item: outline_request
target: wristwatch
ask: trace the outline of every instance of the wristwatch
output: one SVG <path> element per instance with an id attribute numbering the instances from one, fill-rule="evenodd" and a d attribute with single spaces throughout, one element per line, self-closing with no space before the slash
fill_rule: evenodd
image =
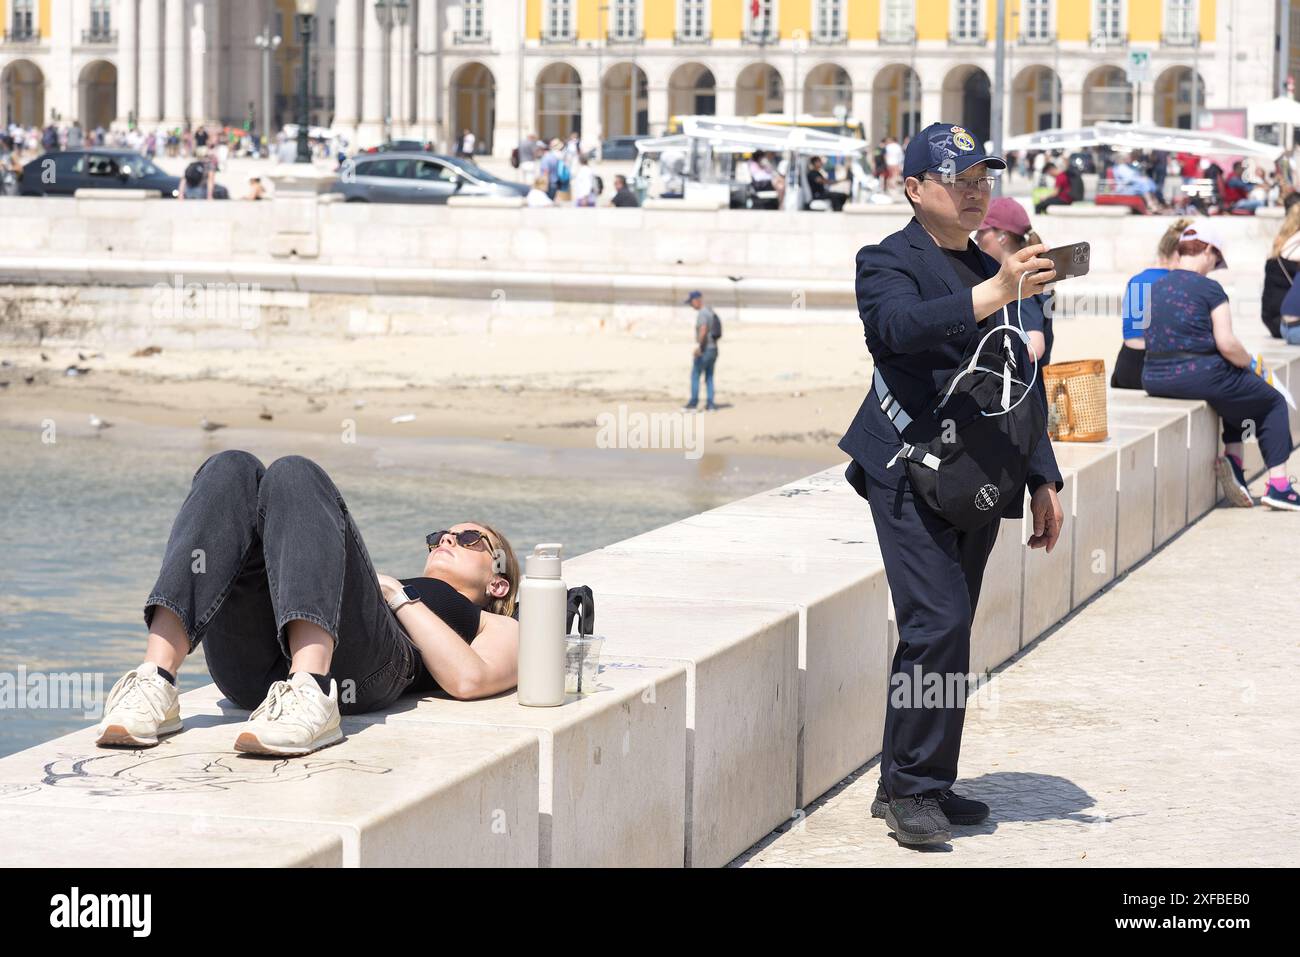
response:
<path id="1" fill-rule="evenodd" d="M 403 585 L 402 590 L 397 593 L 388 601 L 388 605 L 391 611 L 395 612 L 403 606 L 410 603 L 419 602 L 421 599 L 418 593 L 413 586 L 407 585 Z"/>

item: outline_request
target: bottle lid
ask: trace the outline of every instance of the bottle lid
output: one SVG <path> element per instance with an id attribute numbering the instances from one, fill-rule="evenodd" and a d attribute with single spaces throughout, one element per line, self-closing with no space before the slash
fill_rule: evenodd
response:
<path id="1" fill-rule="evenodd" d="M 557 543 L 535 545 L 533 553 L 525 557 L 525 575 L 529 577 L 558 579 L 561 575 L 561 553 L 562 545 Z"/>

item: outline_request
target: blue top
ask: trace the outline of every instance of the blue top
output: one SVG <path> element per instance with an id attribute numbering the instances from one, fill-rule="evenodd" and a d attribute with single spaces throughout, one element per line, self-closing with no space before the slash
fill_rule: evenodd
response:
<path id="1" fill-rule="evenodd" d="M 1144 270 L 1129 280 L 1124 295 L 1122 308 L 1123 338 L 1128 339 L 1143 338 L 1149 316 L 1149 308 L 1151 300 L 1151 287 L 1156 281 L 1169 273 L 1169 269 L 1152 267 Z"/>
<path id="2" fill-rule="evenodd" d="M 1214 338 L 1211 317 L 1212 310 L 1229 299 L 1219 282 L 1191 271 L 1175 268 L 1152 286 L 1150 322 L 1145 334 L 1147 353 L 1144 363 L 1144 373 L 1153 372 L 1159 375 L 1171 375 L 1193 370 L 1208 368 L 1223 361 Z M 1208 353 L 1203 359 L 1154 359 L 1151 353 L 1181 351 Z"/>
<path id="3" fill-rule="evenodd" d="M 1044 352 L 1039 361 L 1043 366 L 1051 363 L 1051 354 L 1054 337 L 1051 322 L 1051 315 L 1054 310 L 1054 302 L 1051 307 L 1047 304 L 1053 299 L 1054 293 L 1045 294 L 1041 293 L 1021 300 L 1020 320 L 1026 332 L 1038 331 L 1043 334 L 1045 342 Z M 1009 310 L 1014 309 L 1015 303 L 1007 305 Z"/>

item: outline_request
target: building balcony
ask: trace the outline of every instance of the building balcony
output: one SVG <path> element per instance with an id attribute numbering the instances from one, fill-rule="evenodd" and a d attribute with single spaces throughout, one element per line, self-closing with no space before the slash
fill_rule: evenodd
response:
<path id="1" fill-rule="evenodd" d="M 540 38 L 541 45 L 574 45 L 577 41 L 576 32 L 562 33 L 543 32 Z"/>
<path id="2" fill-rule="evenodd" d="M 948 42 L 950 46 L 986 46 L 988 40 L 987 35 L 983 33 L 963 34 L 950 32 L 948 38 Z"/>
<path id="3" fill-rule="evenodd" d="M 452 36 L 453 44 L 457 46 L 476 45 L 491 45 L 491 36 L 490 32 L 484 31 L 454 31 Z"/>
<path id="4" fill-rule="evenodd" d="M 1053 45 L 1056 41 L 1056 37 L 1049 33 L 1021 33 L 1017 39 L 1018 44 L 1025 46 L 1048 46 Z"/>
<path id="5" fill-rule="evenodd" d="M 674 45 L 682 46 L 697 45 L 710 45 L 712 41 L 711 33 L 706 32 L 698 33 L 692 33 L 674 32 Z"/>
<path id="6" fill-rule="evenodd" d="M 1116 32 L 1112 33 L 1104 32 L 1091 32 L 1089 39 L 1089 47 L 1104 49 L 1114 47 L 1126 48 L 1128 44 L 1128 34 Z"/>
<path id="7" fill-rule="evenodd" d="M 839 31 L 814 31 L 810 37 L 810 44 L 818 46 L 835 46 L 847 44 L 849 38 L 846 31 L 841 30 Z"/>
<path id="8" fill-rule="evenodd" d="M 916 41 L 916 34 L 915 29 L 902 29 L 898 30 L 890 30 L 882 31 L 877 39 L 878 45 L 914 45 Z"/>
<path id="9" fill-rule="evenodd" d="M 9 30 L 4 32 L 2 41 L 6 44 L 21 45 L 36 44 L 40 42 L 40 36 L 33 28 L 22 28 L 15 30 Z"/>
<path id="10" fill-rule="evenodd" d="M 770 30 L 765 32 L 760 30 L 742 32 L 740 39 L 741 44 L 745 46 L 769 46 L 776 45 L 780 40 L 779 33 Z"/>
<path id="11" fill-rule="evenodd" d="M 1199 32 L 1176 32 L 1172 33 L 1161 33 L 1161 48 L 1182 48 L 1189 49 L 1199 47 L 1200 43 Z"/>
<path id="12" fill-rule="evenodd" d="M 606 41 L 606 46 L 615 46 L 640 45 L 644 44 L 645 38 L 644 33 L 619 33 L 611 32 L 607 34 Z"/>
<path id="13" fill-rule="evenodd" d="M 83 30 L 81 42 L 85 45 L 116 45 L 118 41 L 118 32 L 113 30 L 101 30 L 92 29 L 90 30 Z"/>

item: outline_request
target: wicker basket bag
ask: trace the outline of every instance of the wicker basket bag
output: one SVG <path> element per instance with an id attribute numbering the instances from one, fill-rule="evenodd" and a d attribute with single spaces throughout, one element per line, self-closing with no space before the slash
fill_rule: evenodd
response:
<path id="1" fill-rule="evenodd" d="M 1050 438 L 1055 441 L 1092 442 L 1103 441 L 1108 437 L 1107 417 L 1105 363 L 1098 358 L 1046 365 L 1042 370 L 1048 409 L 1048 430 Z"/>

